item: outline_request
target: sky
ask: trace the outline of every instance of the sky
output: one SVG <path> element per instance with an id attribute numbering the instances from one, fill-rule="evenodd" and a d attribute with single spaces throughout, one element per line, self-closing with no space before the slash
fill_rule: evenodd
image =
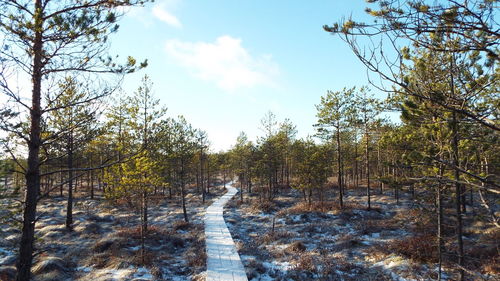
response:
<path id="1" fill-rule="evenodd" d="M 126 92 L 132 93 L 139 86 L 141 77 L 147 74 L 153 82 L 154 95 L 168 108 L 167 115 L 171 117 L 182 115 L 195 127 L 207 131 L 213 151 L 230 149 L 240 132 L 244 131 L 253 142 L 264 133 L 260 129 L 260 121 L 268 111 L 272 111 L 280 122 L 288 117 L 297 127 L 299 137 L 313 136 L 316 119 L 316 105 L 327 90 L 338 91 L 345 87 L 368 85 L 366 70 L 345 43 L 339 38 L 324 31 L 322 25 L 331 24 L 351 15 L 356 19 L 366 18 L 364 10 L 367 4 L 362 0 L 318 0 L 310 1 L 288 0 L 199 0 L 157 0 L 141 8 L 129 9 L 119 23 L 120 28 L 117 34 L 113 35 L 110 52 L 125 57 L 129 55 L 140 61 L 147 59 L 149 64 L 147 68 L 126 77 L 123 86 Z"/>

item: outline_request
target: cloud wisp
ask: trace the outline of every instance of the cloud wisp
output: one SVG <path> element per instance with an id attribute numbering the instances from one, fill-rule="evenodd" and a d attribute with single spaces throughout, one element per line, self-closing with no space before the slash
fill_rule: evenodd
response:
<path id="1" fill-rule="evenodd" d="M 157 18 L 159 20 L 169 25 L 177 28 L 181 28 L 182 26 L 181 22 L 180 21 L 176 16 L 172 14 L 166 9 L 165 5 L 160 4 L 156 4 L 158 5 L 153 6 L 152 11 L 153 16 Z"/>
<path id="2" fill-rule="evenodd" d="M 167 41 L 165 48 L 166 52 L 181 65 L 186 68 L 197 77 L 205 81 L 213 82 L 221 89 L 231 92 L 243 88 L 250 88 L 256 86 L 275 86 L 274 79 L 279 75 L 279 69 L 276 63 L 273 62 L 271 55 L 265 55 L 253 56 L 242 45 L 242 40 L 226 35 L 218 37 L 214 42 L 186 42 L 175 39 Z"/>

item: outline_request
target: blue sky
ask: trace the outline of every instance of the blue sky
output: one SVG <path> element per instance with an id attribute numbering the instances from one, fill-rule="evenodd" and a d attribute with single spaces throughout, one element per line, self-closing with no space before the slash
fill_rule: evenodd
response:
<path id="1" fill-rule="evenodd" d="M 327 90 L 339 90 L 345 87 L 367 85 L 366 70 L 342 40 L 323 31 L 322 26 L 352 15 L 356 18 L 364 17 L 365 0 L 327 0 L 304 1 L 294 0 L 215 0 L 211 1 L 157 0 L 145 7 L 132 9 L 120 21 L 121 29 L 112 39 L 111 52 L 122 56 L 131 55 L 139 60 L 148 59 L 150 65 L 141 72 L 127 76 L 123 86 L 127 92 L 132 92 L 138 87 L 140 78 L 145 74 L 149 75 L 154 83 L 154 93 L 168 109 L 168 116 L 184 115 L 193 126 L 207 131 L 214 151 L 230 148 L 241 130 L 246 132 L 251 140 L 262 134 L 259 128 L 261 119 L 269 109 L 281 120 L 288 118 L 296 125 L 301 138 L 314 133 L 313 125 L 316 121 L 316 105 Z"/>

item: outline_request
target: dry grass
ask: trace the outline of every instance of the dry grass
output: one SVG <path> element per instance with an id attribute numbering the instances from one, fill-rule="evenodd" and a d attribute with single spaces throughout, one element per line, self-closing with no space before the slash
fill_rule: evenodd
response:
<path id="1" fill-rule="evenodd" d="M 312 213 L 326 213 L 331 212 L 334 214 L 344 213 L 351 214 L 352 210 L 359 209 L 365 209 L 365 207 L 359 204 L 355 203 L 344 203 L 343 209 L 339 207 L 341 206 L 336 202 L 329 201 L 325 202 L 313 202 L 310 204 L 306 202 L 301 201 L 288 208 L 281 210 L 277 212 L 277 216 L 295 215 L 301 214 Z"/>
<path id="2" fill-rule="evenodd" d="M 138 226 L 128 227 L 122 227 L 117 230 L 116 235 L 118 237 L 126 238 L 130 239 L 131 238 L 136 240 L 141 239 L 141 232 L 142 230 L 140 225 L 136 225 Z M 147 239 L 151 239 L 160 238 L 168 234 L 166 230 L 158 226 L 154 225 L 149 225 L 147 229 Z"/>
<path id="3" fill-rule="evenodd" d="M 207 257 L 206 252 L 205 250 L 197 249 L 199 250 L 195 250 L 189 251 L 186 255 L 187 259 L 187 263 L 190 268 L 193 267 L 206 267 L 206 261 Z"/>
<path id="4" fill-rule="evenodd" d="M 331 202 L 314 202 L 310 204 L 306 202 L 301 202 L 294 204 L 292 207 L 285 209 L 282 210 L 277 213 L 278 216 L 288 215 L 292 215 L 309 213 L 313 212 L 316 213 L 320 212 L 324 213 L 332 210 L 336 208 L 335 203 Z"/>
<path id="5" fill-rule="evenodd" d="M 207 259 L 205 243 L 205 237 L 203 233 L 200 233 L 197 239 L 193 242 L 184 255 L 184 259 L 187 260 L 187 263 L 190 268 L 196 268 L 194 267 L 202 268 L 206 268 L 206 259 Z"/>
<path id="6" fill-rule="evenodd" d="M 293 261 L 294 266 L 295 270 L 299 270 L 308 272 L 313 273 L 317 273 L 317 262 L 314 257 L 310 254 L 305 253 L 307 254 L 304 254 L 300 255 L 298 259 Z"/>
<path id="7" fill-rule="evenodd" d="M 260 212 L 269 213 L 275 211 L 276 207 L 274 203 L 270 201 L 264 200 L 266 201 L 259 201 L 253 200 L 250 207 L 253 212 Z"/>
<path id="8" fill-rule="evenodd" d="M 365 252 L 367 254 L 366 259 L 373 263 L 378 262 L 386 258 L 391 254 L 384 245 L 376 244 L 366 249 Z"/>
<path id="9" fill-rule="evenodd" d="M 479 240 L 475 245 L 468 247 L 467 252 L 466 250 L 467 260 L 471 266 L 477 269 L 486 274 L 496 275 L 500 274 L 500 229 L 493 227 L 486 230 L 483 234 Z"/>
<path id="10" fill-rule="evenodd" d="M 270 231 L 266 233 L 257 239 L 258 244 L 262 244 L 267 245 L 273 242 L 278 241 L 281 239 L 288 239 L 294 237 L 293 233 L 285 230 L 278 230 L 274 232 Z"/>
<path id="11" fill-rule="evenodd" d="M 425 211 L 420 209 L 408 209 L 410 210 L 399 211 L 393 218 L 394 225 L 397 225 L 401 228 L 405 228 L 409 230 L 418 235 L 421 234 L 427 234 L 431 233 L 435 234 L 437 227 L 436 223 L 435 214 L 429 211 Z M 442 234 L 446 236 L 452 234 L 453 233 L 446 232 Z M 444 230 L 449 230 L 449 228 L 445 228 Z"/>
<path id="12" fill-rule="evenodd" d="M 341 251 L 345 249 L 350 249 L 352 248 L 360 245 L 360 242 L 358 238 L 351 234 L 343 234 L 338 237 L 338 238 L 334 248 L 335 251 Z"/>
<path id="13" fill-rule="evenodd" d="M 250 281 L 250 279 L 258 277 L 259 274 L 263 274 L 266 272 L 266 268 L 262 263 L 262 262 L 255 259 L 251 259 L 246 265 L 245 263 L 245 270 L 249 279 Z"/>
<path id="14" fill-rule="evenodd" d="M 420 262 L 426 262 L 433 263 L 437 262 L 437 255 L 436 238 L 433 234 L 427 233 L 429 234 L 421 234 L 413 237 L 401 239 L 397 240 L 392 243 L 388 245 L 388 250 L 393 252 L 407 257 Z"/>
<path id="15" fill-rule="evenodd" d="M 141 227 L 139 224 L 138 226 L 128 227 L 122 227 L 117 229 L 116 236 L 119 237 L 136 239 L 140 239 L 141 237 Z"/>
<path id="16" fill-rule="evenodd" d="M 14 280 L 17 271 L 16 268 L 13 266 L 0 266 L 0 280 Z"/>
<path id="17" fill-rule="evenodd" d="M 305 245 L 300 241 L 296 241 L 291 244 L 291 245 L 287 247 L 287 251 L 293 252 L 297 253 L 304 252 L 306 249 Z"/>
<path id="18" fill-rule="evenodd" d="M 177 220 L 179 221 L 175 221 L 172 227 L 173 230 L 175 231 L 180 230 L 184 230 L 182 231 L 188 230 L 191 226 L 192 225 L 188 222 L 183 221 L 185 220 Z"/>
<path id="19" fill-rule="evenodd" d="M 144 257 L 142 255 L 141 250 L 137 250 L 133 256 L 132 261 L 132 263 L 136 265 L 141 266 L 152 267 L 155 262 L 157 258 L 155 253 L 150 251 L 145 250 Z"/>
<path id="20" fill-rule="evenodd" d="M 368 234 L 381 232 L 383 231 L 396 230 L 400 228 L 393 220 L 389 219 L 369 219 L 365 220 L 361 220 L 355 224 L 355 229 L 362 235 L 366 235 Z"/>

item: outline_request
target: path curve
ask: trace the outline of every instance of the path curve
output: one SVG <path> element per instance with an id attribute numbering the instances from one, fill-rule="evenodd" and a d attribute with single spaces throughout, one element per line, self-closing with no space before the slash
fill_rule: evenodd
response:
<path id="1" fill-rule="evenodd" d="M 243 266 L 233 240 L 223 218 L 223 206 L 239 191 L 230 185 L 225 188 L 229 191 L 207 208 L 204 220 L 205 224 L 206 247 L 207 257 L 207 276 L 206 281 L 246 281 L 248 280 Z"/>

